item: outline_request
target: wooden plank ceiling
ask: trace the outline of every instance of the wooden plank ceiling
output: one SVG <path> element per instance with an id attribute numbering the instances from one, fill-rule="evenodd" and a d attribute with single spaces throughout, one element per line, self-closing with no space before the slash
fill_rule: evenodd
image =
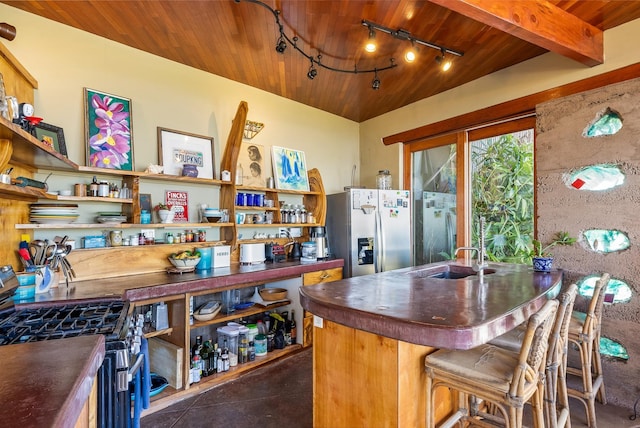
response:
<path id="1" fill-rule="evenodd" d="M 264 0 L 270 7 L 279 11 L 284 31 L 290 38 L 298 37 L 297 46 L 315 58 L 320 54 L 322 63 L 331 67 L 349 70 L 373 69 L 388 66 L 392 57 L 398 67 L 379 72 L 380 89 L 372 90 L 373 73 L 341 73 L 318 68 L 317 78 L 310 80 L 307 76 L 311 61 L 289 46 L 282 54 L 275 51 L 278 33 L 273 14 L 266 8 L 246 0 L 136 0 L 118 1 L 80 0 L 1 1 L 12 6 L 109 39 L 360 122 L 447 90 L 550 51 L 566 56 L 583 68 L 603 62 L 602 31 L 640 17 L 640 1 L 561 0 L 545 1 L 503 0 L 334 0 Z M 438 50 L 418 45 L 418 58 L 413 64 L 406 64 L 402 58 L 410 43 L 380 32 L 376 33 L 377 51 L 372 55 L 363 50 L 369 32 L 361 23 L 363 18 L 394 30 L 406 30 L 414 37 L 464 53 L 462 57 L 454 58 L 454 66 L 447 73 L 440 71 L 435 60 Z"/>

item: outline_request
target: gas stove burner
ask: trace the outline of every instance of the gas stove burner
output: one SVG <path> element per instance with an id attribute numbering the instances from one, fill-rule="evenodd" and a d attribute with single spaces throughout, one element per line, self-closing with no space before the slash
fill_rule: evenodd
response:
<path id="1" fill-rule="evenodd" d="M 128 328 L 128 322 L 127 318 L 129 303 L 120 301 L 100 302 L 29 309 L 20 309 L 6 315 L 6 317 L 0 320 L 0 345 L 13 344 L 72 337 L 85 335 L 104 334 L 107 341 L 123 340 L 126 336 Z"/>

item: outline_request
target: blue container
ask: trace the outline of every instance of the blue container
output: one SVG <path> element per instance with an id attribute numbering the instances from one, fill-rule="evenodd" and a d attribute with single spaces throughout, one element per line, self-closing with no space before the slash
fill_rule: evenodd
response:
<path id="1" fill-rule="evenodd" d="M 247 193 L 246 196 L 246 205 L 249 206 L 254 206 L 254 194 Z"/>
<path id="2" fill-rule="evenodd" d="M 140 216 L 140 220 L 141 224 L 150 224 L 151 222 L 151 214 L 150 212 L 146 210 L 142 210 Z"/>
<path id="3" fill-rule="evenodd" d="M 254 197 L 254 206 L 261 207 L 264 205 L 264 195 L 262 194 L 255 194 Z"/>
<path id="4" fill-rule="evenodd" d="M 246 200 L 246 194 L 243 192 L 238 192 L 236 198 L 236 206 L 243 206 L 247 205 Z"/>
<path id="5" fill-rule="evenodd" d="M 196 270 L 207 270 L 211 268 L 212 260 L 212 248 L 210 247 L 198 248 L 201 255 L 201 259 L 196 266 Z"/>
<path id="6" fill-rule="evenodd" d="M 22 285 L 16 288 L 15 294 L 14 295 L 14 299 L 22 300 L 27 299 L 33 299 L 35 296 L 35 290 L 36 288 L 35 283 L 32 285 Z M 35 279 L 35 274 L 34 276 L 34 281 Z"/>
<path id="7" fill-rule="evenodd" d="M 19 286 L 26 286 L 35 285 L 36 281 L 36 276 L 35 272 L 26 272 L 22 273 L 17 273 L 16 275 L 18 282 Z"/>

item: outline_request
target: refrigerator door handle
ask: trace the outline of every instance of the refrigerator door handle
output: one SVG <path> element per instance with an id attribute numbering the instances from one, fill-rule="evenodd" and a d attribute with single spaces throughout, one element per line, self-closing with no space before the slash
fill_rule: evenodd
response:
<path id="1" fill-rule="evenodd" d="M 379 210 L 375 212 L 375 224 L 374 247 L 374 263 L 375 273 L 384 272 L 384 235 L 382 229 L 382 221 Z"/>

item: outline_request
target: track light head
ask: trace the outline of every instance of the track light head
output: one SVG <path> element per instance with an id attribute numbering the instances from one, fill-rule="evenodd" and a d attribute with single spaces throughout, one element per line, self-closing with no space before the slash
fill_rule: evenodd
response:
<path id="1" fill-rule="evenodd" d="M 275 49 L 278 53 L 284 53 L 287 47 L 287 46 L 286 42 L 282 36 L 278 39 Z"/>
<path id="2" fill-rule="evenodd" d="M 435 57 L 435 61 L 437 62 L 440 67 L 442 71 L 447 71 L 451 68 L 452 64 L 451 60 L 446 58 L 445 57 L 445 53 L 444 49 L 442 50 L 441 51 L 441 55 Z"/>
<path id="3" fill-rule="evenodd" d="M 377 74 L 377 70 L 376 70 L 374 75 L 374 79 L 372 81 L 372 89 L 375 90 L 379 90 L 381 82 L 380 81 Z"/>
<path id="4" fill-rule="evenodd" d="M 405 53 L 404 58 L 406 62 L 411 63 L 415 61 L 416 57 L 417 57 L 415 48 L 412 45 Z"/>
<path id="5" fill-rule="evenodd" d="M 313 64 L 313 60 L 307 74 L 307 77 L 311 80 L 313 80 L 317 75 L 317 71 Z"/>
<path id="6" fill-rule="evenodd" d="M 375 37 L 376 35 L 374 29 L 371 27 L 369 27 L 369 33 L 368 40 L 365 46 L 365 50 L 370 53 L 371 53 L 375 52 L 377 47 L 375 41 Z"/>

